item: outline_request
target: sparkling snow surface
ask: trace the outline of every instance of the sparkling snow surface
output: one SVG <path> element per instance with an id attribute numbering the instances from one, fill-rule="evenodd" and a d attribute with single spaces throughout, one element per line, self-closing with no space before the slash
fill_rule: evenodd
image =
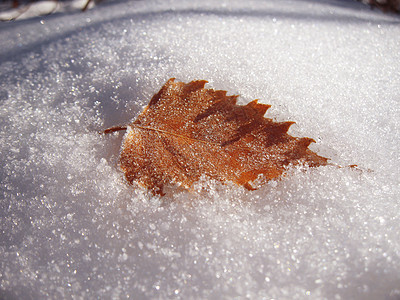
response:
<path id="1" fill-rule="evenodd" d="M 0 299 L 146 299 L 150 298 L 209 299 L 249 298 L 254 299 L 400 299 L 400 199 L 399 164 L 400 116 L 400 17 L 384 14 L 352 1 L 298 1 L 162 1 L 106 2 L 85 13 L 59 14 L 0 24 L 0 172 L 1 176 L 0 223 Z M 141 188 L 127 185 L 118 167 L 118 155 L 123 133 L 101 136 L 97 131 L 114 125 L 127 123 L 140 113 L 151 97 L 170 76 L 182 81 L 206 78 L 209 87 L 227 90 L 229 94 L 240 94 L 242 104 L 256 98 L 272 106 L 266 116 L 282 121 L 296 121 L 289 133 L 314 138 L 313 150 L 341 166 L 357 164 L 361 170 L 328 166 L 315 169 L 288 169 L 288 175 L 253 192 L 231 185 L 202 181 L 190 192 L 173 189 L 162 199 L 153 197 Z"/>

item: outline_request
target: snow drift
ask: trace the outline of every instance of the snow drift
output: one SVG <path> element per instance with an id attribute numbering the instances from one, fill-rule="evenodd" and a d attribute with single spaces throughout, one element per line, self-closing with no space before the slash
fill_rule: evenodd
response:
<path id="1" fill-rule="evenodd" d="M 369 10 L 360 4 L 346 1 L 301 1 L 177 1 L 115 2 L 105 3 L 85 13 L 65 13 L 0 24 L 0 101 L 1 109 L 0 154 L 1 166 L 0 299 L 83 298 L 121 299 L 178 298 L 225 299 L 229 298 L 396 299 L 400 296 L 400 208 L 399 167 L 400 35 L 399 18 Z M 126 184 L 117 162 L 122 135 L 99 136 L 98 131 L 117 124 L 126 124 L 137 115 L 170 76 L 185 81 L 204 78 L 214 88 L 241 95 L 242 104 L 254 99 L 273 106 L 266 115 L 280 121 L 297 121 L 290 130 L 291 135 L 312 137 L 318 142 L 311 149 L 339 165 L 357 164 L 362 171 L 328 166 L 306 170 L 290 168 L 286 177 L 269 183 L 260 190 L 249 192 L 234 185 L 222 185 L 205 180 L 197 184 L 192 192 L 172 191 L 166 199 L 154 198 L 143 189 Z"/>

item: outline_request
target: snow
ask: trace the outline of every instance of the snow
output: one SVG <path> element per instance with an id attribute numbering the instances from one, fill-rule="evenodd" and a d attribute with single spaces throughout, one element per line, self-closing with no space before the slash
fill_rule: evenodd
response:
<path id="1" fill-rule="evenodd" d="M 67 12 L 0 24 L 0 123 L 1 197 L 0 206 L 0 299 L 72 299 L 146 299 L 150 298 L 205 299 L 249 298 L 260 299 L 398 299 L 400 295 L 400 186 L 399 182 L 400 94 L 400 17 L 379 13 L 353 1 L 186 1 L 159 1 L 105 2 L 84 13 Z M 240 95 L 242 104 L 254 99 L 273 106 L 266 115 L 280 121 L 296 121 L 290 130 L 291 135 L 312 137 L 317 141 L 311 148 L 341 167 L 357 163 L 359 170 L 346 167 L 293 168 L 280 180 L 272 181 L 257 191 L 249 192 L 232 184 L 223 185 L 203 180 L 190 191 L 170 189 L 164 198 L 153 197 L 141 188 L 127 185 L 118 167 L 118 154 L 123 134 L 99 135 L 98 131 L 114 125 L 127 123 L 140 113 L 151 97 L 170 76 L 186 82 L 195 79 L 207 79 L 209 87 Z"/>

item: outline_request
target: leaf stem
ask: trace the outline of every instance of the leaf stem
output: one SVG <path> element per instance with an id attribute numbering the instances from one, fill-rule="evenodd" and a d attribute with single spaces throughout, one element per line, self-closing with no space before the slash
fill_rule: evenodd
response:
<path id="1" fill-rule="evenodd" d="M 112 133 L 118 131 L 127 130 L 127 126 L 116 126 L 109 128 L 99 133 L 103 134 L 107 134 Z"/>

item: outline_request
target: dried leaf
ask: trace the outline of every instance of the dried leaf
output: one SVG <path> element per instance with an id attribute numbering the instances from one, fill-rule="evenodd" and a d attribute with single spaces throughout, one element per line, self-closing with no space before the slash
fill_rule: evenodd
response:
<path id="1" fill-rule="evenodd" d="M 126 127 L 114 127 L 104 131 L 107 133 L 119 130 L 127 129 L 120 156 L 120 165 L 130 184 L 134 181 L 160 195 L 165 184 L 176 183 L 189 187 L 203 175 L 223 182 L 231 181 L 253 190 L 251 183 L 262 174 L 265 181 L 279 177 L 289 164 L 307 164 L 311 166 L 325 165 L 328 161 L 307 148 L 313 140 L 309 138 L 299 138 L 288 135 L 287 131 L 294 122 L 275 122 L 263 116 L 270 105 L 260 104 L 255 100 L 243 106 L 236 104 L 237 96 L 227 96 L 225 91 L 203 88 L 207 81 L 193 81 L 189 83 L 175 82 L 172 77 L 153 97 L 148 105 L 135 121 Z"/>

